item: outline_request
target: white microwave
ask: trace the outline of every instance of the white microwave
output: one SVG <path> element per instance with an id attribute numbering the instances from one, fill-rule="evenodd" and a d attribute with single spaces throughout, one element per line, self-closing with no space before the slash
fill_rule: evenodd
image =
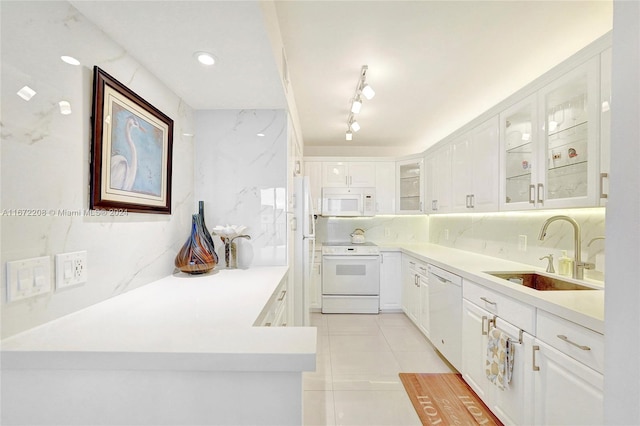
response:
<path id="1" fill-rule="evenodd" d="M 336 188 L 326 187 L 322 189 L 322 209 L 321 214 L 324 216 L 347 216 L 351 217 L 362 216 L 375 216 L 375 188 Z"/>

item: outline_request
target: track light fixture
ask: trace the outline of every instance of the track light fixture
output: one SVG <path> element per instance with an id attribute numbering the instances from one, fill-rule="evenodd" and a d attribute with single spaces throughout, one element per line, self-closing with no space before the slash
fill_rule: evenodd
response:
<path id="1" fill-rule="evenodd" d="M 360 126 L 354 117 L 354 114 L 358 114 L 362 107 L 362 97 L 363 97 L 369 100 L 375 96 L 375 92 L 370 85 L 366 83 L 366 76 L 368 69 L 368 65 L 363 65 L 361 69 L 360 74 L 352 101 L 350 112 L 347 121 L 348 129 L 346 135 L 346 140 L 352 140 L 353 132 L 360 130 Z"/>

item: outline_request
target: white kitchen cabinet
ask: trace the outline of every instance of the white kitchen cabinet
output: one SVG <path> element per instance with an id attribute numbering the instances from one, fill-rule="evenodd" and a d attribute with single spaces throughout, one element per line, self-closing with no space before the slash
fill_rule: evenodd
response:
<path id="1" fill-rule="evenodd" d="M 536 93 L 507 109 L 500 114 L 502 164 L 500 168 L 500 204 L 502 210 L 518 210 L 538 208 L 577 207 L 595 206 L 599 204 L 598 183 L 598 141 L 600 137 L 598 110 L 600 102 L 600 89 L 598 85 L 600 70 L 600 57 L 594 57 L 541 89 Z"/>
<path id="2" fill-rule="evenodd" d="M 452 193 L 451 200 L 452 207 L 451 212 L 468 212 L 497 211 L 499 205 L 498 198 L 499 176 L 499 123 L 498 116 L 495 116 L 450 142 L 452 151 L 451 170 Z"/>
<path id="3" fill-rule="evenodd" d="M 315 214 L 321 214 L 322 200 L 322 162 L 318 161 L 305 161 L 304 166 L 304 175 L 309 177 L 310 187 L 313 209 Z"/>
<path id="4" fill-rule="evenodd" d="M 403 255 L 402 258 L 402 270 L 403 282 L 402 303 L 403 311 L 418 327 L 420 322 L 420 300 L 420 274 L 419 269 L 420 267 L 424 268 L 424 275 L 426 278 L 426 265 L 411 256 Z"/>
<path id="5" fill-rule="evenodd" d="M 440 147 L 433 151 L 429 151 L 425 157 L 425 191 L 426 209 L 427 213 L 446 213 L 450 211 L 451 207 L 451 155 L 452 149 L 450 143 Z"/>
<path id="6" fill-rule="evenodd" d="M 381 251 L 380 282 L 380 307 L 381 311 L 402 311 L 402 273 L 401 252 L 395 251 Z"/>
<path id="7" fill-rule="evenodd" d="M 276 327 L 287 326 L 287 322 L 289 321 L 289 303 L 287 295 L 287 290 L 288 280 L 283 280 L 273 294 L 263 311 L 265 314 L 259 325 L 269 327 Z"/>
<path id="8" fill-rule="evenodd" d="M 313 267 L 311 270 L 309 297 L 309 308 L 315 312 L 320 312 L 322 307 L 322 281 L 321 277 L 322 265 L 322 259 L 321 250 L 314 250 L 314 256 Z"/>
<path id="9" fill-rule="evenodd" d="M 409 159 L 396 162 L 397 172 L 396 171 L 397 181 L 396 191 L 397 201 L 397 206 L 396 213 L 401 214 L 407 214 L 424 213 L 424 208 L 423 204 L 424 196 L 423 172 L 424 162 L 422 157 L 415 159 Z"/>
<path id="10" fill-rule="evenodd" d="M 604 339 L 601 334 L 470 281 L 464 280 L 463 285 L 462 338 L 463 352 L 461 372 L 464 379 L 499 419 L 505 424 L 576 425 L 603 424 L 603 397 Z M 512 382 L 506 390 L 500 390 L 486 378 L 485 365 L 489 332 L 494 326 L 503 331 L 515 342 L 514 366 Z"/>
<path id="11" fill-rule="evenodd" d="M 419 290 L 420 299 L 419 320 L 418 326 L 423 333 L 427 338 L 430 338 L 430 307 L 429 290 L 430 292 L 428 277 L 421 274 L 419 276 L 420 289 Z"/>
<path id="12" fill-rule="evenodd" d="M 532 358 L 533 362 L 535 389 L 535 396 L 533 424 L 546 425 L 604 425 L 603 406 L 603 375 L 536 338 L 534 345 Z"/>
<path id="13" fill-rule="evenodd" d="M 375 187 L 376 183 L 375 178 L 376 174 L 375 167 L 375 162 L 322 162 L 322 187 Z"/>
<path id="14" fill-rule="evenodd" d="M 610 158 L 611 134 L 611 109 L 612 105 L 611 96 L 611 76 L 612 66 L 611 47 L 601 54 L 600 87 L 601 92 L 600 117 L 600 155 L 599 196 L 600 206 L 606 206 L 609 190 Z"/>
<path id="15" fill-rule="evenodd" d="M 375 162 L 376 214 L 395 214 L 396 198 L 396 166 L 394 161 Z"/>
<path id="16" fill-rule="evenodd" d="M 533 381 L 531 365 L 529 354 L 533 345 L 533 337 L 527 333 L 522 332 L 511 324 L 503 321 L 491 313 L 468 300 L 464 299 L 463 304 L 462 333 L 463 349 L 462 366 L 461 371 L 464 379 L 474 391 L 500 420 L 505 424 L 521 425 L 529 423 L 532 413 L 531 401 L 533 397 L 532 393 Z M 514 343 L 514 363 L 512 379 L 508 387 L 503 391 L 487 379 L 486 368 L 487 349 L 489 339 L 488 334 L 491 328 L 496 327 L 510 335 Z"/>

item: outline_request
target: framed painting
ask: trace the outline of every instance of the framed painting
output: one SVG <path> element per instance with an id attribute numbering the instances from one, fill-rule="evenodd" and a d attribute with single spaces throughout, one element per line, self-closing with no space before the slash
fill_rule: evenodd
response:
<path id="1" fill-rule="evenodd" d="M 171 214 L 171 184 L 173 129 L 173 120 L 98 67 L 94 65 L 92 119 L 93 127 L 91 161 L 90 208 L 94 210 L 112 210 L 145 213 Z"/>

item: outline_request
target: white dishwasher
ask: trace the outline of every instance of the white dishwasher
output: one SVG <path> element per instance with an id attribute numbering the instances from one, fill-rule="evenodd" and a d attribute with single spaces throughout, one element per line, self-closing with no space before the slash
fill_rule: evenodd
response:
<path id="1" fill-rule="evenodd" d="M 429 298 L 430 334 L 431 341 L 441 353 L 456 369 L 460 370 L 462 346 L 461 342 L 462 326 L 462 278 L 444 269 L 428 264 Z"/>

